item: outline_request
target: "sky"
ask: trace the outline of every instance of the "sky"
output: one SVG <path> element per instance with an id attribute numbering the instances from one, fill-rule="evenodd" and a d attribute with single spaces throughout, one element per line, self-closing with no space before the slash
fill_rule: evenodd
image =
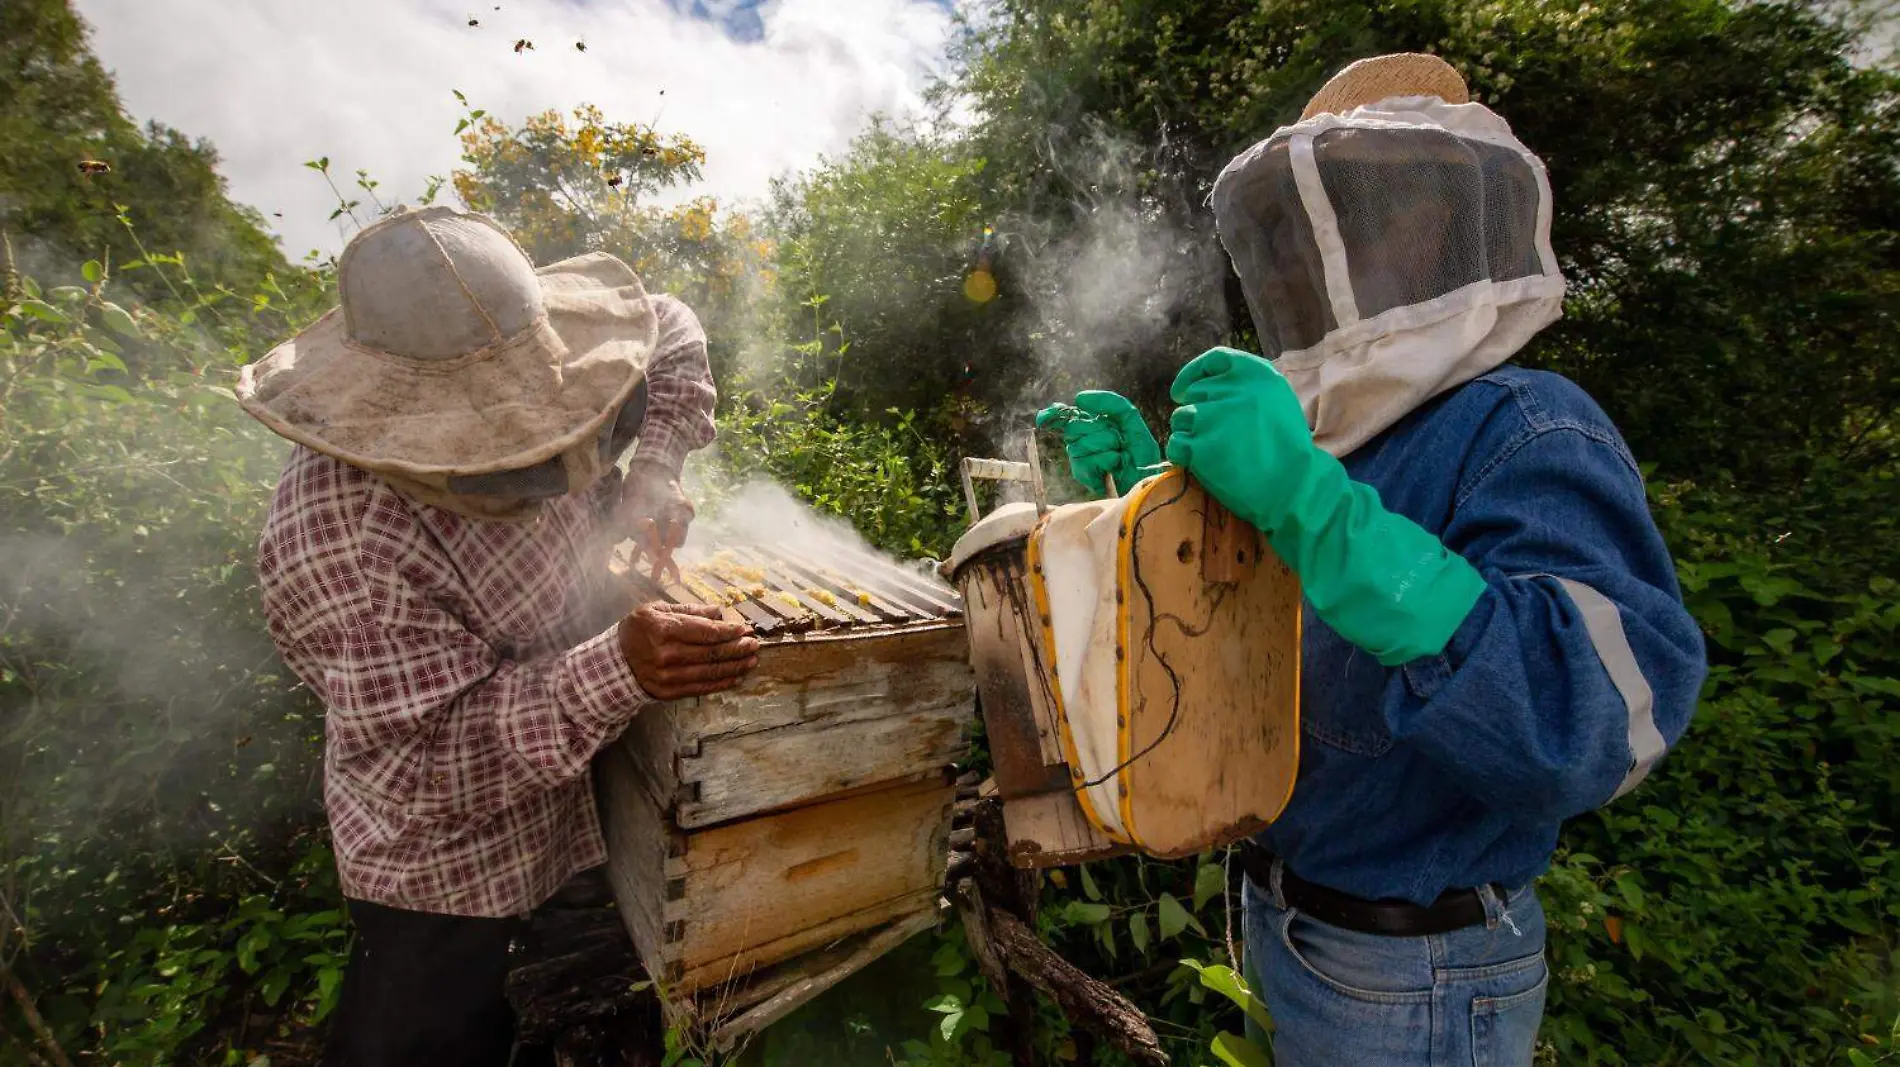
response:
<path id="1" fill-rule="evenodd" d="M 924 89 L 943 68 L 953 22 L 948 0 L 74 0 L 93 31 L 93 50 L 115 75 L 124 106 L 137 121 L 157 120 L 215 144 L 233 197 L 260 210 L 294 260 L 313 249 L 335 253 L 346 237 L 328 217 L 336 199 L 304 161 L 326 156 L 342 182 L 362 167 L 383 184 L 378 194 L 414 201 L 430 175 L 448 174 L 460 155 L 453 129 L 462 111 L 451 90 L 508 123 L 540 110 L 596 103 L 611 121 L 641 121 L 690 136 L 708 150 L 705 183 L 688 192 L 734 201 L 764 196 L 772 178 L 842 149 L 874 112 L 903 117 L 921 113 Z M 532 51 L 514 52 L 520 39 L 533 41 Z"/>

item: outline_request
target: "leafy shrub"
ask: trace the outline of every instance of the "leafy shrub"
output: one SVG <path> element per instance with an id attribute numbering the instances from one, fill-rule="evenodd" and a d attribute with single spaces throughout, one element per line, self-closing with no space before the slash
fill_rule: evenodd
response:
<path id="1" fill-rule="evenodd" d="M 246 1036 L 254 1043 L 272 1034 L 247 1032 L 242 1016 L 253 1008 L 291 1008 L 277 1028 L 320 1022 L 335 1008 L 350 940 L 331 852 L 321 837 L 315 834 L 282 881 L 231 901 L 218 901 L 203 920 L 144 925 L 122 923 L 122 939 L 99 946 L 68 992 L 50 999 L 47 1013 L 56 1023 L 83 1019 L 97 1038 L 96 1051 L 121 1063 L 164 1062 L 182 1048 L 197 1046 L 200 1056 L 222 1050 L 227 1063 L 245 1062 Z"/>
<path id="2" fill-rule="evenodd" d="M 108 299 L 112 278 L 96 261 L 82 269 L 88 285 L 43 291 L 29 278 L 8 277 L 0 313 L 0 537 L 8 564 L 0 576 L 0 807 L 0 960 L 45 997 L 41 1010 L 62 1042 L 94 1045 L 117 1062 L 167 1062 L 234 1004 L 318 998 L 332 984 L 342 937 L 326 850 L 303 832 L 320 820 L 316 799 L 321 711 L 293 687 L 265 635 L 250 568 L 254 540 L 280 464 L 283 446 L 235 408 L 228 385 L 244 351 L 220 339 L 246 337 L 248 319 L 271 305 L 266 293 L 236 312 L 217 296 L 184 301 L 192 316 L 122 308 Z"/>
<path id="3" fill-rule="evenodd" d="M 893 410 L 889 422 L 869 425 L 832 413 L 830 384 L 785 400 L 751 392 L 729 402 L 719 420 L 720 438 L 713 451 L 693 463 L 702 496 L 715 500 L 750 475 L 771 477 L 821 512 L 848 519 L 873 545 L 901 556 L 942 558 L 964 524 L 965 508 L 955 484 L 956 459 L 913 413 Z"/>
<path id="4" fill-rule="evenodd" d="M 1626 800 L 1572 823 L 1544 890 L 1552 921 L 1553 990 L 1545 1036 L 1566 1063 L 1816 1064 L 1837 1062 L 1865 1034 L 1883 1034 L 1900 1011 L 1900 607 L 1900 584 L 1884 576 L 1841 590 L 1826 551 L 1777 549 L 1770 539 L 1730 540 L 1723 528 L 1763 508 L 1731 494 L 1663 492 L 1658 501 L 1689 605 L 1708 635 L 1712 669 L 1700 712 L 1685 739 L 1643 787 Z"/>

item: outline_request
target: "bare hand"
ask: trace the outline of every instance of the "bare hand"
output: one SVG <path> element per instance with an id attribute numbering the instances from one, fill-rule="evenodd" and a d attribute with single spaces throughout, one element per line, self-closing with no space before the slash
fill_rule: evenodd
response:
<path id="1" fill-rule="evenodd" d="M 622 620 L 618 628 L 619 649 L 643 690 L 657 700 L 676 700 L 720 691 L 734 687 L 757 664 L 759 643 L 744 624 L 722 621 L 719 607 L 652 603 L 639 607 Z"/>

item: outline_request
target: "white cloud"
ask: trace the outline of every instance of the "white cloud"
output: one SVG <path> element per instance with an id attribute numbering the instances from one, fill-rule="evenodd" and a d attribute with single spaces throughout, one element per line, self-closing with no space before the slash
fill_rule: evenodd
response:
<path id="1" fill-rule="evenodd" d="M 138 120 L 155 119 L 216 143 L 234 198 L 262 210 L 294 259 L 313 247 L 335 252 L 343 239 L 327 218 L 335 199 L 303 161 L 327 155 L 340 180 L 366 168 L 393 198 L 414 199 L 430 176 L 453 169 L 460 151 L 451 131 L 460 112 L 451 88 L 507 122 L 544 109 L 595 103 L 616 121 L 650 121 L 698 140 L 710 154 L 702 191 L 730 200 L 762 195 L 771 177 L 841 148 L 873 112 L 915 114 L 930 76 L 941 69 L 952 21 L 942 6 L 917 0 L 769 0 L 759 9 L 765 33 L 758 42 L 736 42 L 715 25 L 671 10 L 663 0 L 499 0 L 423 0 L 76 0 L 102 62 L 114 72 L 126 107 Z M 531 39 L 535 50 L 517 56 L 513 43 Z"/>

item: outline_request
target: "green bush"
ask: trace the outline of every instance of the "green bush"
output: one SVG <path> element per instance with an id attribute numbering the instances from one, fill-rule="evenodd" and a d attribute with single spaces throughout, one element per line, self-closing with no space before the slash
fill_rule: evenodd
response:
<path id="1" fill-rule="evenodd" d="M 849 520 L 873 545 L 904 558 L 943 557 L 963 527 L 967 512 L 956 486 L 956 458 L 914 413 L 892 410 L 886 423 L 867 424 L 832 412 L 832 384 L 784 400 L 752 391 L 728 401 L 719 419 L 720 436 L 714 450 L 694 458 L 692 472 L 699 475 L 703 502 L 715 506 L 727 492 L 750 477 L 762 475 L 789 489 L 820 512 Z"/>
<path id="2" fill-rule="evenodd" d="M 1686 598 L 1708 637 L 1712 669 L 1699 714 L 1686 737 L 1646 784 L 1629 798 L 1571 824 L 1544 890 L 1552 920 L 1553 990 L 1545 1036 L 1566 1063 L 1835 1064 L 1865 1035 L 1885 1034 L 1900 1013 L 1900 603 L 1900 583 L 1883 576 L 1846 589 L 1811 545 L 1781 548 L 1770 539 L 1733 543 L 1720 531 L 1761 508 L 1733 494 L 1661 493 L 1657 508 L 1677 553 Z"/>
<path id="3" fill-rule="evenodd" d="M 164 1062 L 246 1002 L 304 1001 L 315 1012 L 334 978 L 341 937 L 332 876 L 323 844 L 304 833 L 315 824 L 322 716 L 279 664 L 262 624 L 251 569 L 254 540 L 283 456 L 282 444 L 236 409 L 229 386 L 242 353 L 223 347 L 217 323 L 192 324 L 154 310 L 127 311 L 108 299 L 112 278 L 96 261 L 82 269 L 88 284 L 42 292 L 31 279 L 9 276 L 0 315 L 0 530 L 7 566 L 0 574 L 0 865 L 0 960 L 37 993 L 48 1024 L 68 1047 L 95 1047 L 116 1063 Z M 247 315 L 221 317 L 242 337 Z M 12 1013 L 0 1016 L 9 1033 L 24 1033 Z"/>

